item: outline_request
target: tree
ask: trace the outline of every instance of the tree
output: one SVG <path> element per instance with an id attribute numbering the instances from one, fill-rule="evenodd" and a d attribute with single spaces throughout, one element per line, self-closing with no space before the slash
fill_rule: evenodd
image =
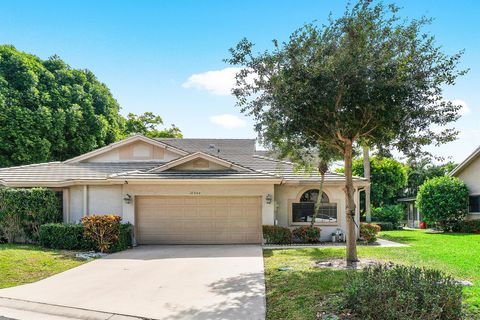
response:
<path id="1" fill-rule="evenodd" d="M 305 148 L 331 150 L 335 156 L 341 155 L 344 159 L 347 233 L 347 264 L 357 261 L 356 244 L 354 190 L 352 176 L 352 155 L 354 147 L 360 141 L 368 141 L 368 147 L 385 148 L 390 145 L 407 154 L 422 152 L 422 146 L 434 143 L 441 143 L 455 139 L 456 130 L 434 131 L 430 129 L 433 124 L 440 127 L 457 119 L 460 106 L 454 105 L 442 98 L 443 86 L 454 84 L 456 78 L 466 72 L 456 68 L 462 52 L 449 56 L 444 54 L 429 34 L 422 31 L 422 27 L 431 21 L 425 18 L 412 20 L 400 19 L 395 5 L 373 4 L 367 0 L 360 0 L 356 5 L 347 9 L 343 16 L 335 20 L 330 18 L 327 25 L 307 24 L 293 33 L 286 42 L 273 41 L 274 51 L 253 52 L 253 43 L 244 38 L 231 50 L 227 63 L 243 67 L 236 77 L 236 86 L 232 91 L 242 112 L 252 116 L 260 139 L 267 147 L 300 144 Z"/>
<path id="2" fill-rule="evenodd" d="M 119 113 L 119 106 L 106 86 L 98 81 L 91 71 L 73 69 L 56 56 L 43 60 L 33 55 L 18 51 L 12 46 L 0 45 L 0 166 L 7 166 L 67 159 L 115 141 L 121 137 L 124 118 Z"/>
<path id="3" fill-rule="evenodd" d="M 373 206 L 378 207 L 390 204 L 394 204 L 399 193 L 404 189 L 407 184 L 407 167 L 393 158 L 382 158 L 375 156 L 370 159 L 371 177 L 371 202 Z M 353 174 L 357 176 L 364 176 L 364 158 L 353 160 L 352 169 Z M 344 170 L 338 170 L 341 172 Z"/>
<path id="4" fill-rule="evenodd" d="M 435 177 L 439 177 L 447 175 L 451 171 L 456 167 L 456 164 L 452 162 L 449 162 L 442 164 L 435 165 L 430 157 L 421 157 L 419 158 L 409 158 L 407 161 L 407 170 L 408 180 L 407 185 L 403 192 L 405 196 L 416 196 L 419 189 L 422 184 L 427 180 Z"/>
<path id="5" fill-rule="evenodd" d="M 129 113 L 126 120 L 125 127 L 125 134 L 141 134 L 151 138 L 159 137 L 164 138 L 182 138 L 183 136 L 179 128 L 174 125 L 171 126 L 171 128 L 160 130 L 159 126 L 163 125 L 163 121 L 161 117 L 155 115 L 151 112 L 144 112 L 146 113 L 137 116 L 137 115 L 133 113 Z"/>
<path id="6" fill-rule="evenodd" d="M 364 145 L 362 149 L 363 149 L 363 166 L 364 172 L 363 177 L 366 178 L 371 184 L 371 169 L 370 156 L 369 149 L 367 145 Z M 365 208 L 366 220 L 367 222 L 371 222 L 371 185 L 369 185 L 365 187 Z"/>
<path id="7" fill-rule="evenodd" d="M 465 183 L 457 178 L 448 176 L 437 177 L 427 180 L 420 188 L 416 199 L 416 203 L 424 219 L 427 223 L 436 224 L 441 228 L 445 230 L 450 229 L 463 220 L 468 213 L 469 193 Z"/>

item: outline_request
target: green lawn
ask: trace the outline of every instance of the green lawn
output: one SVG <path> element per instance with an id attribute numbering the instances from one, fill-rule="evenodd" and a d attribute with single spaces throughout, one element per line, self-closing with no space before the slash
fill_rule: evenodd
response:
<path id="1" fill-rule="evenodd" d="M 0 288 L 4 288 L 34 282 L 82 264 L 84 261 L 76 260 L 72 252 L 46 249 L 36 246 L 30 245 L 0 244 Z"/>
<path id="2" fill-rule="evenodd" d="M 264 250 L 267 293 L 267 319 L 315 319 L 321 302 L 331 293 L 339 292 L 346 277 L 346 271 L 335 271 L 315 268 L 312 264 L 317 260 L 335 257 L 344 257 L 345 249 L 291 249 L 287 250 Z M 459 279 L 473 281 L 475 286 L 464 288 L 464 302 L 468 304 L 470 309 L 480 312 L 480 235 L 464 234 L 427 234 L 422 231 L 409 231 L 405 230 L 384 232 L 380 235 L 385 239 L 410 244 L 410 247 L 390 248 L 368 247 L 359 247 L 359 258 L 371 258 L 405 264 L 439 269 Z M 290 271 L 278 271 L 278 267 L 290 267 Z"/>

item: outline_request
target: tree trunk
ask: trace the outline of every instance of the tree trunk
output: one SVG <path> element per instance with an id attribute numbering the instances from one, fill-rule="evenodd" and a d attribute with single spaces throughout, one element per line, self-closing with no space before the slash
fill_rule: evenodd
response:
<path id="1" fill-rule="evenodd" d="M 347 243 L 346 258 L 347 266 L 352 266 L 353 263 L 358 261 L 357 254 L 356 242 L 357 238 L 355 228 L 355 212 L 354 191 L 352 173 L 352 156 L 353 150 L 352 141 L 348 140 L 346 143 L 344 153 L 344 164 L 346 183 L 345 182 L 346 204 L 347 239 Z"/>
<path id="2" fill-rule="evenodd" d="M 364 172 L 364 176 L 370 183 L 370 177 L 371 173 L 370 172 L 371 168 L 370 166 L 369 151 L 369 147 L 364 145 L 363 150 L 363 158 Z M 370 200 L 371 192 L 370 185 L 369 185 L 365 187 L 365 204 L 366 220 L 367 222 L 371 222 L 371 211 Z"/>

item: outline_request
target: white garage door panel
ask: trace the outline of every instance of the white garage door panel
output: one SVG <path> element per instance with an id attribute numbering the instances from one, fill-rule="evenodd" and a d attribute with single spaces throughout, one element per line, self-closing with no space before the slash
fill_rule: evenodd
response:
<path id="1" fill-rule="evenodd" d="M 140 196 L 135 198 L 136 206 L 136 235 L 138 244 L 221 244 L 226 243 L 261 243 L 261 197 L 203 197 L 199 196 L 183 197 L 170 197 Z"/>

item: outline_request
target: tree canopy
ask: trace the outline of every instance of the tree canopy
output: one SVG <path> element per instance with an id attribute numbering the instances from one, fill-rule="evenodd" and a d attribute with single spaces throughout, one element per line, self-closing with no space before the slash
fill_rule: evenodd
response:
<path id="1" fill-rule="evenodd" d="M 125 122 L 130 123 L 119 113 L 120 107 L 105 84 L 101 83 L 90 70 L 73 69 L 56 55 L 44 61 L 36 56 L 19 51 L 9 45 L 0 45 L 0 167 L 68 159 L 116 141 L 131 133 L 125 126 Z M 155 127 L 147 126 L 141 133 L 151 136 L 168 136 L 175 137 L 182 133 L 175 127 L 162 131 Z M 152 114 L 146 112 L 147 118 Z"/>
<path id="2" fill-rule="evenodd" d="M 416 196 L 417 193 L 421 185 L 427 180 L 435 177 L 439 177 L 447 175 L 450 172 L 456 167 L 456 164 L 452 162 L 448 162 L 443 164 L 434 164 L 430 158 L 421 157 L 419 158 L 408 158 L 406 165 L 408 178 L 407 185 L 404 191 L 404 196 Z"/>
<path id="3" fill-rule="evenodd" d="M 395 203 L 398 195 L 407 186 L 407 174 L 408 170 L 406 166 L 400 162 L 392 158 L 386 158 L 375 156 L 370 158 L 371 176 L 371 204 L 376 207 Z M 352 166 L 352 171 L 354 175 L 364 177 L 364 171 L 363 158 L 358 158 L 353 161 Z M 339 172 L 344 172 L 343 167 Z"/>
<path id="4" fill-rule="evenodd" d="M 182 138 L 183 136 L 179 128 L 173 125 L 169 128 L 165 129 L 160 129 L 160 126 L 163 125 L 163 121 L 161 117 L 156 115 L 151 112 L 145 112 L 144 114 L 138 115 L 132 113 L 128 113 L 125 125 L 125 132 L 128 134 L 141 134 L 151 138 Z"/>
<path id="5" fill-rule="evenodd" d="M 353 188 L 352 173 L 352 156 L 354 145 L 362 142 L 370 148 L 384 149 L 394 147 L 406 154 L 421 154 L 423 145 L 438 144 L 455 139 L 456 131 L 450 128 L 440 131 L 431 129 L 445 126 L 458 118 L 459 105 L 455 105 L 443 98 L 444 86 L 455 84 L 455 79 L 466 72 L 457 68 L 462 52 L 450 56 L 442 52 L 441 47 L 437 45 L 433 36 L 422 30 L 431 20 L 426 18 L 404 19 L 399 16 L 399 8 L 394 5 L 374 4 L 368 0 L 361 0 L 337 19 L 330 18 L 325 25 L 308 24 L 295 31 L 285 42 L 273 41 L 273 49 L 257 53 L 253 51 L 255 45 L 245 38 L 230 50 L 230 57 L 227 62 L 241 67 L 233 93 L 242 112 L 252 116 L 256 123 L 255 128 L 262 142 L 272 149 L 285 148 L 296 145 L 321 150 L 329 150 L 344 158 L 347 225 L 347 262 L 356 261 Z"/>

